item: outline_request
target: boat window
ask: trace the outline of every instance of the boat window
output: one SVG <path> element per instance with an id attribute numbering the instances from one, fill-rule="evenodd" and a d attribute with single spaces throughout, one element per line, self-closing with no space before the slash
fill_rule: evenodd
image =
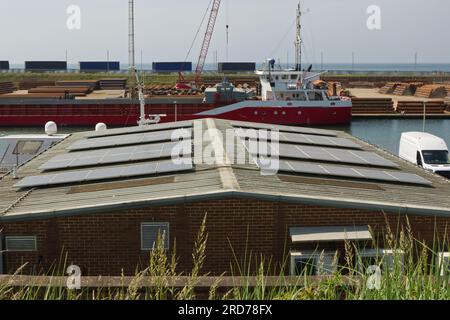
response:
<path id="1" fill-rule="evenodd" d="M 18 155 L 34 155 L 38 153 L 41 148 L 43 144 L 43 141 L 18 141 L 13 152 L 13 154 Z"/>
<path id="2" fill-rule="evenodd" d="M 296 80 L 298 78 L 297 75 L 293 75 L 295 74 L 291 75 L 291 80 Z"/>
<path id="3" fill-rule="evenodd" d="M 275 80 L 279 80 L 279 76 L 275 76 Z"/>
<path id="4" fill-rule="evenodd" d="M 310 91 L 309 93 L 308 91 L 308 97 L 310 101 L 322 101 L 323 99 L 323 97 L 321 93 L 319 92 Z"/>
<path id="5" fill-rule="evenodd" d="M 422 153 L 424 160 L 426 164 L 437 165 L 450 164 L 450 161 L 449 152 L 444 150 L 437 150 L 433 151 L 422 151 Z"/>
<path id="6" fill-rule="evenodd" d="M 282 80 L 288 80 L 288 75 L 283 75 L 282 78 Z"/>
<path id="7" fill-rule="evenodd" d="M 305 101 L 307 100 L 306 96 L 304 92 L 302 92 L 297 95 L 297 100 L 301 101 Z"/>

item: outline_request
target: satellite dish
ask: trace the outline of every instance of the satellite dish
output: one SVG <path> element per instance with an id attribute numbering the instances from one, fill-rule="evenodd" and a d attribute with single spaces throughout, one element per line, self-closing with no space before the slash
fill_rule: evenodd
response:
<path id="1" fill-rule="evenodd" d="M 103 131 L 107 130 L 107 125 L 104 123 L 99 123 L 95 126 L 95 130 L 96 132 Z"/>
<path id="2" fill-rule="evenodd" d="M 50 136 L 53 135 L 57 134 L 58 130 L 56 122 L 50 121 L 46 123 L 45 128 L 45 133 Z"/>

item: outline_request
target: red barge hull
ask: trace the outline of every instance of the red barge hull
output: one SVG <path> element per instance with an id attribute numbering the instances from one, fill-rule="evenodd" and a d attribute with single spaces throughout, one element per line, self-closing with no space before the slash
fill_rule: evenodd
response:
<path id="1" fill-rule="evenodd" d="M 256 101 L 246 101 L 234 104 L 226 103 L 221 104 L 217 103 L 211 104 L 201 103 L 150 103 L 146 105 L 146 114 L 166 114 L 162 117 L 161 122 L 168 122 L 199 119 L 204 118 L 215 118 L 231 120 L 286 125 L 344 125 L 351 122 L 352 110 L 351 103 L 337 106 L 319 107 L 287 104 L 278 106 L 263 104 Z M 43 126 L 49 121 L 54 121 L 59 126 L 93 126 L 101 122 L 113 127 L 135 126 L 139 118 L 139 104 L 135 102 L 131 103 L 126 101 L 104 102 L 92 102 L 88 101 L 64 102 L 29 102 L 11 103 L 1 102 L 0 107 L 0 126 L 20 127 L 33 126 Z"/>

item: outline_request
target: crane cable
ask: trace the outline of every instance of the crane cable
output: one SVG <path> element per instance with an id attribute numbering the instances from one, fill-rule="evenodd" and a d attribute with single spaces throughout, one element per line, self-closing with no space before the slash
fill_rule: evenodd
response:
<path id="1" fill-rule="evenodd" d="M 286 39 L 288 35 L 289 35 L 296 23 L 296 19 L 294 19 L 294 20 L 283 37 L 281 39 L 277 45 L 275 46 L 274 50 L 270 53 L 270 57 L 271 57 L 280 50 L 280 49 L 282 45 Z"/>
<path id="2" fill-rule="evenodd" d="M 226 0 L 226 62 L 229 62 L 229 0 Z"/>
<path id="3" fill-rule="evenodd" d="M 202 27 L 205 21 L 208 14 L 210 8 L 214 0 L 210 0 L 209 4 L 204 14 L 201 22 L 199 26 L 193 41 L 192 42 L 188 52 L 185 58 L 184 62 L 186 62 L 188 59 L 192 51 L 196 41 L 200 33 Z"/>

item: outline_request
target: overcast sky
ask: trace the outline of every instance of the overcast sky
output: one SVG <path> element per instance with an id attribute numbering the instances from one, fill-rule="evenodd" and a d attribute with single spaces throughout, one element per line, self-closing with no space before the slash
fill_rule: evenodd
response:
<path id="1" fill-rule="evenodd" d="M 304 18 L 305 59 L 309 62 L 320 61 L 320 53 L 324 52 L 324 62 L 350 62 L 354 50 L 357 63 L 377 62 L 410 63 L 414 62 L 414 52 L 419 52 L 419 62 L 427 63 L 450 62 L 450 0 L 304 0 L 304 6 L 310 11 Z M 12 1 L 0 0 L 0 60 L 8 60 L 14 63 L 22 63 L 26 60 L 64 60 L 66 48 L 69 54 L 69 63 L 90 60 L 106 60 L 106 50 L 110 51 L 110 60 L 128 61 L 127 37 L 128 31 L 128 0 L 16 0 Z M 293 25 L 297 0 L 223 0 L 207 62 L 213 62 L 213 51 L 218 51 L 220 61 L 224 61 L 226 54 L 225 26 L 228 20 L 230 27 L 229 61 L 262 61 L 271 56 L 286 61 L 288 53 L 292 62 L 294 53 L 293 43 L 295 31 Z M 140 62 L 140 50 L 144 51 L 144 62 L 178 60 L 183 61 L 210 0 L 135 0 L 136 12 L 136 60 Z M 365 26 L 369 16 L 366 12 L 369 5 L 378 5 L 381 9 L 381 31 L 371 31 Z M 69 30 L 66 26 L 68 5 L 78 5 L 81 9 L 81 30 Z M 188 60 L 197 61 L 201 38 Z"/>

